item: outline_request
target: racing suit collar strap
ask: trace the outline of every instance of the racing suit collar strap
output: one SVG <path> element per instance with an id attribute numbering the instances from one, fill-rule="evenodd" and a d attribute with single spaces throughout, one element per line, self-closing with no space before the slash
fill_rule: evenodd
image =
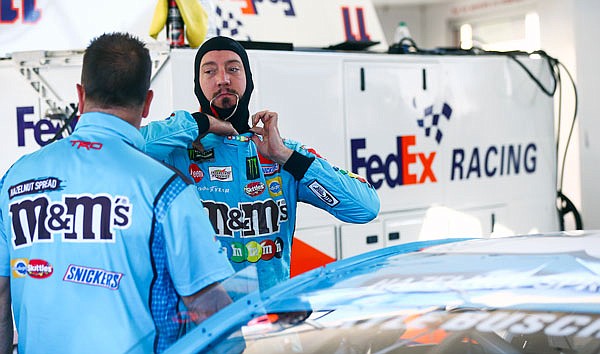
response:
<path id="1" fill-rule="evenodd" d="M 81 115 L 75 128 L 75 132 L 82 131 L 100 131 L 104 134 L 114 136 L 119 138 L 139 149 L 144 150 L 145 148 L 145 141 L 139 129 L 122 119 L 116 116 L 104 113 L 96 112 L 89 112 Z"/>
<path id="2" fill-rule="evenodd" d="M 233 145 L 242 144 L 246 144 L 250 141 L 250 137 L 254 134 L 250 132 L 248 132 L 235 136 L 224 136 L 216 135 L 212 133 L 207 134 L 206 136 L 201 139 L 201 143 L 205 149 L 211 148 L 219 144 L 226 144 Z"/>

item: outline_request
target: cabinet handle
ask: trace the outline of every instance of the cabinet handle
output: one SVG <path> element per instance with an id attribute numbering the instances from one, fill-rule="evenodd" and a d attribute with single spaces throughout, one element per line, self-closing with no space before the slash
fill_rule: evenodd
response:
<path id="1" fill-rule="evenodd" d="M 376 235 L 366 236 L 366 243 L 368 244 L 377 243 L 378 241 L 378 236 Z"/>

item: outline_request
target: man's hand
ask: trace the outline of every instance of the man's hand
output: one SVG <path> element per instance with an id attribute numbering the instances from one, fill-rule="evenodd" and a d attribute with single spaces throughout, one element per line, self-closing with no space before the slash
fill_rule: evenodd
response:
<path id="1" fill-rule="evenodd" d="M 182 296 L 183 301 L 188 310 L 190 317 L 197 325 L 213 314 L 230 304 L 232 300 L 220 283 L 214 283 L 190 296 Z"/>
<path id="2" fill-rule="evenodd" d="M 239 134 L 230 122 L 222 120 L 206 114 L 206 116 L 208 119 L 208 129 L 205 133 L 200 134 L 192 144 L 196 149 L 203 152 L 204 148 L 200 141 L 201 139 L 209 133 L 211 133 L 222 136 L 234 136 Z"/>
<path id="3" fill-rule="evenodd" d="M 266 110 L 255 113 L 252 117 L 252 128 L 249 130 L 256 134 L 250 138 L 256 145 L 258 150 L 261 155 L 269 159 L 282 165 L 289 159 L 293 152 L 291 149 L 285 146 L 278 130 L 278 113 Z M 262 127 L 257 126 L 259 122 L 262 122 Z M 262 140 L 258 135 L 262 136 Z"/>
<path id="4" fill-rule="evenodd" d="M 213 133 L 217 135 L 230 136 L 239 135 L 239 134 L 230 122 L 219 119 L 209 115 L 207 115 L 209 122 L 209 128 L 208 133 Z"/>

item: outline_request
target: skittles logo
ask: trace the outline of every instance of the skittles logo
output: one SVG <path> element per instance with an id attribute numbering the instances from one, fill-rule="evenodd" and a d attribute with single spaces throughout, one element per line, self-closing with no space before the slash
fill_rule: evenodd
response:
<path id="1" fill-rule="evenodd" d="M 261 260 L 268 261 L 275 257 L 276 258 L 282 258 L 284 247 L 284 241 L 278 237 L 274 240 L 267 239 L 260 242 L 255 241 L 251 241 L 245 244 L 238 242 L 231 242 L 228 248 L 228 256 L 231 261 L 237 263 L 241 263 L 247 261 L 253 263 L 255 263 Z"/>
<path id="2" fill-rule="evenodd" d="M 39 259 L 34 259 L 19 258 L 11 260 L 11 265 L 12 273 L 14 278 L 24 278 L 28 276 L 35 279 L 44 279 L 49 277 L 53 274 L 54 270 L 53 266 L 49 262 L 45 260 Z"/>

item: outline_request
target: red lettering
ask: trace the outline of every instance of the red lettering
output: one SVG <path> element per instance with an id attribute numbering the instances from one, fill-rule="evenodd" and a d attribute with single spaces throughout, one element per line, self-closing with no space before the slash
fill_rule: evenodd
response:
<path id="1" fill-rule="evenodd" d="M 245 14 L 256 15 L 257 13 L 256 8 L 254 2 L 254 0 L 238 0 L 246 3 L 246 5 L 245 6 L 241 8 L 242 13 Z"/>
<path id="2" fill-rule="evenodd" d="M 428 157 L 423 153 L 419 153 L 418 155 L 422 163 L 423 167 L 423 172 L 420 178 L 419 183 L 424 183 L 427 178 L 429 177 L 430 181 L 433 182 L 437 182 L 437 180 L 434 173 L 432 169 L 432 165 L 436 152 L 431 152 Z"/>
<path id="3" fill-rule="evenodd" d="M 78 140 L 71 140 L 72 147 L 77 145 L 78 150 L 80 148 L 84 148 L 88 150 L 92 149 L 96 150 L 100 150 L 102 148 L 103 144 L 99 142 L 89 142 Z"/>
<path id="4" fill-rule="evenodd" d="M 403 184 L 417 184 L 417 178 L 416 174 L 411 174 L 409 170 L 409 166 L 416 162 L 416 154 L 409 153 L 408 150 L 409 146 L 414 146 L 416 143 L 416 136 L 406 136 L 402 138 L 402 168 Z"/>

